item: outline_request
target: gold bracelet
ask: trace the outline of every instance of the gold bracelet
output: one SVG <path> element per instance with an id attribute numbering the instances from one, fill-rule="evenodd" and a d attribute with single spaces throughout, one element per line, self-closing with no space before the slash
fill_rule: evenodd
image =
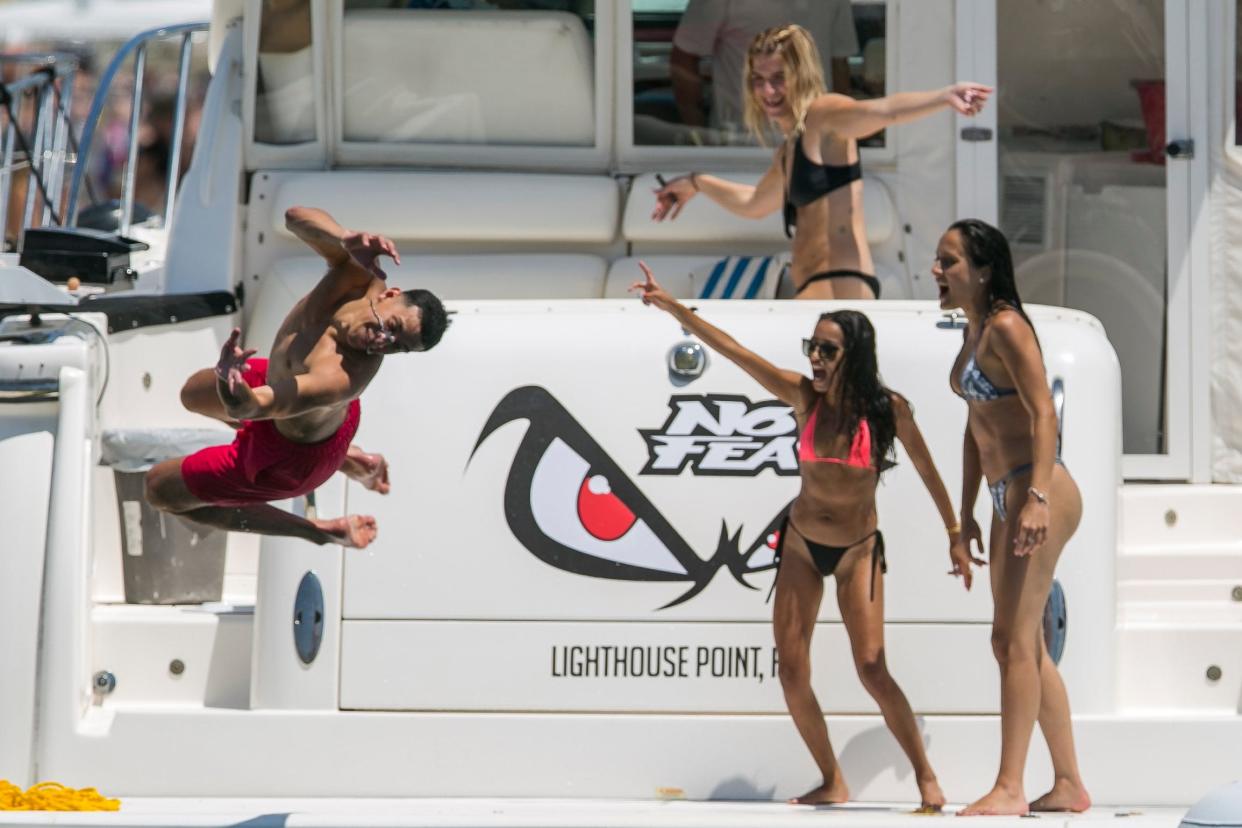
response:
<path id="1" fill-rule="evenodd" d="M 962 525 L 958 522 L 949 527 L 946 528 L 947 534 L 951 537 L 956 535 L 960 535 L 962 531 Z"/>

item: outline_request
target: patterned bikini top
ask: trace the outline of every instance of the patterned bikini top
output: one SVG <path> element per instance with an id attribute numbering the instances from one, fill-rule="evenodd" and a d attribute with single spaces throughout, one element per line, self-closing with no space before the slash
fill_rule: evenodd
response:
<path id="1" fill-rule="evenodd" d="M 1002 388 L 995 385 L 983 372 L 976 360 L 973 351 L 964 366 L 959 378 L 959 388 L 957 392 L 960 397 L 970 401 L 992 401 L 1017 394 L 1016 388 Z"/>

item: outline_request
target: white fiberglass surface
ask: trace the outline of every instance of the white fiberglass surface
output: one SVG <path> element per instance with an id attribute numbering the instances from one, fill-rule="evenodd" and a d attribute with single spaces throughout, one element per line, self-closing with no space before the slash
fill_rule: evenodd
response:
<path id="1" fill-rule="evenodd" d="M 874 826 L 918 828 L 926 823 L 926 817 L 913 814 L 909 804 L 835 806 L 828 809 L 772 803 L 689 802 L 676 800 L 677 790 L 669 790 L 665 800 L 637 801 L 597 800 L 465 799 L 140 799 L 123 799 L 123 812 L 106 818 L 109 826 L 154 826 L 169 818 L 188 820 L 201 827 L 243 825 L 323 828 L 381 826 L 391 828 L 471 825 L 483 828 L 520 824 L 591 828 L 619 828 L 638 825 L 647 828 L 746 828 L 760 824 L 777 828 L 818 824 L 827 819 L 840 828 L 870 828 Z M 1129 828 L 1176 828 L 1186 809 L 1129 807 L 1122 805 L 1071 816 L 1046 815 L 1040 819 L 1051 827 L 1096 825 L 1115 826 L 1120 816 Z M 0 825 L 99 825 L 98 816 L 24 813 L 11 819 L 0 813 Z M 1001 828 L 1018 828 L 1027 824 L 1019 817 L 990 817 L 987 824 Z"/>
<path id="2" fill-rule="evenodd" d="M 383 448 L 393 468 L 394 489 L 386 498 L 350 486 L 349 509 L 376 516 L 381 535 L 363 554 L 344 556 L 343 618 L 348 622 L 493 621 L 530 623 L 518 675 L 542 682 L 560 627 L 537 622 L 638 622 L 674 625 L 689 622 L 770 622 L 771 606 L 763 602 L 773 577 L 768 539 L 798 489 L 797 464 L 789 434 L 759 435 L 749 419 L 780 403 L 726 360 L 711 356 L 704 376 L 688 385 L 669 381 L 668 351 L 685 337 L 674 321 L 642 305 L 602 301 L 574 303 L 461 303 L 450 337 L 435 351 L 387 361 L 367 392 L 358 442 Z M 1071 312 L 1033 309 L 1051 376 L 1064 379 L 1067 397 L 1064 457 L 1090 506 L 1058 569 L 1071 601 L 1075 643 L 1066 657 L 1081 666 L 1066 672 L 1081 711 L 1107 711 L 1112 699 L 1109 660 L 1094 657 L 1113 647 L 1113 556 L 1097 554 L 1115 546 L 1118 461 L 1110 434 L 1118 415 L 1114 358 L 1095 323 Z M 947 544 L 931 498 L 903 452 L 897 467 L 885 474 L 876 496 L 887 548 L 885 611 L 891 622 L 987 625 L 992 615 L 987 589 L 966 590 L 946 573 Z M 893 302 L 868 308 L 877 328 L 880 366 L 887 384 L 909 397 L 949 491 L 957 491 L 965 408 L 948 388 L 947 376 L 962 335 L 926 305 Z M 800 303 L 702 302 L 698 311 L 781 368 L 806 370 L 799 341 L 822 309 Z M 423 651 L 421 666 L 468 687 L 463 673 L 449 667 L 455 647 Z M 686 431 L 675 412 L 692 405 L 712 427 Z M 969 671 L 994 670 L 989 648 L 969 648 Z M 824 601 L 820 620 L 838 620 L 836 601 Z M 625 634 L 584 643 L 638 644 Z M 656 452 L 672 446 L 680 452 L 674 464 Z M 747 417 L 726 417 L 736 407 Z"/>

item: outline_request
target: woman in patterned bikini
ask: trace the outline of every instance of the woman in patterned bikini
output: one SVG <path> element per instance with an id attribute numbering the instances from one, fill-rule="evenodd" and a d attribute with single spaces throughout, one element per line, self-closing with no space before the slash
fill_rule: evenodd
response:
<path id="1" fill-rule="evenodd" d="M 1025 814 L 1029 811 L 1083 811 L 1091 804 L 1079 773 L 1074 748 L 1068 697 L 1056 666 L 1049 657 L 1042 633 L 1042 619 L 1056 564 L 1065 545 L 1077 527 L 1083 510 L 1079 490 L 1058 456 L 1057 422 L 1037 336 L 1017 294 L 1009 245 L 1000 230 L 973 218 L 953 224 L 940 239 L 932 272 L 938 284 L 941 308 L 961 308 L 967 317 L 963 346 L 950 375 L 950 388 L 968 402 L 969 414 L 964 440 L 962 517 L 963 537 L 982 546 L 982 533 L 972 514 L 981 476 L 987 477 L 993 505 L 989 558 L 994 607 L 992 646 L 1000 668 L 1002 742 L 1000 770 L 992 791 L 962 811 L 966 814 Z M 1028 805 L 1022 784 L 1026 758 L 1036 719 L 1048 744 L 1056 776 L 1052 790 Z M 968 569 L 970 560 L 961 547 L 954 549 L 954 567 Z"/>

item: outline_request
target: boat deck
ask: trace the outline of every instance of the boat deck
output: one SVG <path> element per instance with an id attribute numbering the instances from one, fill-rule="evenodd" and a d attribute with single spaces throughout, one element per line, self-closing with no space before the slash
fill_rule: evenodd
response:
<path id="1" fill-rule="evenodd" d="M 913 813 L 908 805 L 856 804 L 823 807 L 795 806 L 770 802 L 732 802 L 533 799 L 439 798 L 399 799 L 261 799 L 137 798 L 123 799 L 120 813 L 0 813 L 0 826 L 192 826 L 202 828 L 241 826 L 248 828 L 291 828 L 308 825 L 317 828 L 490 828 L 497 825 L 530 828 L 777 828 L 784 826 L 832 825 L 838 828 L 879 828 L 927 827 L 930 817 Z M 1186 810 L 1178 808 L 1118 807 L 1097 807 L 1082 815 L 1044 814 L 1035 817 L 1054 826 L 1132 828 L 1177 828 Z M 1020 826 L 1024 817 L 979 818 L 987 826 Z"/>

